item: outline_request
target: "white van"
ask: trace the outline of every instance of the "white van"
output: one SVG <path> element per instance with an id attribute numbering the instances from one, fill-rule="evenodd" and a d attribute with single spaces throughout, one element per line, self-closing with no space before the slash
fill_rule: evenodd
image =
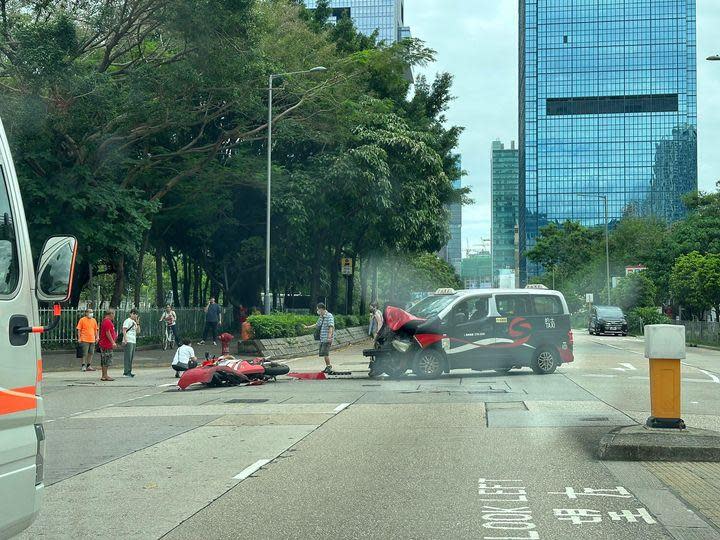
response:
<path id="1" fill-rule="evenodd" d="M 23 530 L 31 524 L 39 512 L 43 487 L 44 433 L 42 422 L 44 414 L 41 392 L 42 368 L 40 334 L 55 327 L 59 321 L 60 311 L 59 302 L 67 301 L 70 296 L 77 243 L 74 237 L 52 237 L 46 243 L 39 260 L 37 277 L 33 270 L 33 260 L 23 207 L 15 171 L 4 129 L 0 120 L 0 539 L 8 538 Z M 38 301 L 56 303 L 54 323 L 47 327 L 39 326 Z"/>

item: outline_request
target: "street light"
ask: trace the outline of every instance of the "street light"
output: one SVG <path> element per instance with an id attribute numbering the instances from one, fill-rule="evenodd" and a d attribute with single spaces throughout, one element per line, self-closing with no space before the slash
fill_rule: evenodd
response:
<path id="1" fill-rule="evenodd" d="M 272 157 L 273 87 L 273 83 L 276 78 L 292 75 L 319 73 L 327 71 L 326 67 L 318 66 L 308 70 L 271 74 L 269 78 L 268 124 L 267 161 L 267 180 L 266 223 L 266 260 L 265 293 L 264 308 L 265 314 L 270 314 L 270 245 L 271 223 L 271 189 L 272 169 L 271 165 Z"/>
<path id="2" fill-rule="evenodd" d="M 720 61 L 720 55 L 712 55 L 707 58 L 708 61 Z"/>
<path id="3" fill-rule="evenodd" d="M 608 306 L 611 302 L 610 297 L 610 270 L 609 247 L 609 236 L 608 213 L 608 199 L 607 195 L 593 194 L 578 194 L 579 197 L 590 198 L 598 198 L 604 200 L 605 227 L 606 261 L 607 294 Z"/>

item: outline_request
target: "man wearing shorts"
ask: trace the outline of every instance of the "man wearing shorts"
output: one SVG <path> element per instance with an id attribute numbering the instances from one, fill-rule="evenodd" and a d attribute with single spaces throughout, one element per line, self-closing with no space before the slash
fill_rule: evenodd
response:
<path id="1" fill-rule="evenodd" d="M 333 340 L 334 332 L 334 317 L 327 309 L 324 303 L 317 304 L 317 312 L 319 319 L 315 325 L 306 326 L 306 328 L 320 328 L 320 335 L 319 356 L 324 358 L 326 366 L 324 372 L 328 373 L 332 372 L 332 367 L 330 359 L 330 352 Z"/>
<path id="2" fill-rule="evenodd" d="M 108 375 L 108 369 L 112 364 L 113 354 L 113 350 L 116 346 L 117 333 L 114 324 L 115 312 L 112 308 L 106 312 L 100 327 L 100 336 L 99 343 L 101 358 L 101 366 L 102 372 L 101 381 L 113 381 L 114 379 Z"/>
<path id="3" fill-rule="evenodd" d="M 94 313 L 92 309 L 85 309 L 85 316 L 78 321 L 76 328 L 77 330 L 78 343 L 82 353 L 82 362 L 81 371 L 95 371 L 91 364 L 92 363 L 95 347 L 99 337 L 99 331 L 97 322 L 94 318 Z"/>

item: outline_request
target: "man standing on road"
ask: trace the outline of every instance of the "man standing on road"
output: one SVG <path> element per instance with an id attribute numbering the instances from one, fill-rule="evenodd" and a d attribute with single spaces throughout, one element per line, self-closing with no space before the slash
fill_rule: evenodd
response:
<path id="1" fill-rule="evenodd" d="M 98 341 L 98 326 L 97 322 L 94 318 L 94 314 L 93 310 L 89 308 L 85 310 L 85 315 L 78 322 L 76 327 L 77 331 L 78 343 L 82 353 L 82 360 L 81 371 L 97 371 L 91 365 L 94 353 L 95 345 Z"/>
<path id="2" fill-rule="evenodd" d="M 198 343 L 202 345 L 208 337 L 208 333 L 211 332 L 213 340 L 213 345 L 217 347 L 217 337 L 218 327 L 222 322 L 222 311 L 220 307 L 216 302 L 214 297 L 211 297 L 208 304 L 205 309 L 206 317 L 206 321 L 202 340 Z"/>
<path id="3" fill-rule="evenodd" d="M 112 308 L 106 312 L 100 327 L 100 335 L 99 344 L 101 356 L 101 371 L 102 369 L 101 381 L 112 381 L 115 380 L 108 375 L 108 368 L 112 365 L 113 351 L 116 346 L 117 333 L 114 324 L 115 312 Z"/>
<path id="4" fill-rule="evenodd" d="M 124 371 L 123 376 L 131 378 L 135 376 L 132 372 L 132 364 L 136 347 L 137 339 L 137 335 L 140 331 L 140 325 L 137 308 L 130 311 L 129 317 L 123 322 L 123 345 L 125 346 L 124 355 Z"/>
<path id="5" fill-rule="evenodd" d="M 308 329 L 314 328 L 319 329 L 320 335 L 319 356 L 324 358 L 326 367 L 324 373 L 332 373 L 332 367 L 330 359 L 330 352 L 334 335 L 334 318 L 333 314 L 329 312 L 323 302 L 316 305 L 319 318 L 315 325 L 308 325 L 304 327 Z"/>

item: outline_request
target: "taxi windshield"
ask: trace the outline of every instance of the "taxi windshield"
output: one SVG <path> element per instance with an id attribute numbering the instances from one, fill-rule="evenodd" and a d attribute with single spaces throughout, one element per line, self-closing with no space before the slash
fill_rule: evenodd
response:
<path id="1" fill-rule="evenodd" d="M 409 313 L 417 317 L 426 319 L 438 315 L 441 311 L 455 300 L 456 296 L 452 295 L 432 295 L 420 301 L 408 310 Z"/>

